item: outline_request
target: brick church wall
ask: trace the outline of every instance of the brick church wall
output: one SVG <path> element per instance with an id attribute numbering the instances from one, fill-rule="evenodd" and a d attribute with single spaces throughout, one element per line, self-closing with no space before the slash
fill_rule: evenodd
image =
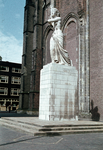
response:
<path id="1" fill-rule="evenodd" d="M 77 34 L 76 23 L 72 21 L 73 22 L 68 23 L 66 29 L 65 27 L 63 34 L 64 32 L 64 49 L 66 49 L 68 51 L 69 57 L 72 61 L 73 67 L 74 65 L 77 69 L 78 71 L 78 58 L 77 43 Z"/>
<path id="2" fill-rule="evenodd" d="M 59 10 L 62 20 L 71 12 L 73 12 L 77 14 L 78 5 L 77 0 L 56 0 L 56 8 Z"/>
<path id="3" fill-rule="evenodd" d="M 88 23 L 86 25 L 86 13 L 85 15 L 86 9 L 86 2 L 89 1 L 90 25 L 90 78 L 90 100 L 93 99 L 94 103 L 94 107 L 98 105 L 99 112 L 101 116 L 101 119 L 103 119 L 103 108 L 102 110 L 103 102 L 103 91 L 102 93 L 103 85 L 103 48 L 102 50 L 103 44 L 103 16 L 102 18 L 103 10 L 103 0 L 55 0 L 55 7 L 59 10 L 62 21 L 62 28 L 64 35 L 64 48 L 68 51 L 70 58 L 73 62 L 73 64 L 78 70 L 78 65 L 82 68 L 79 73 L 81 78 L 82 85 L 80 90 L 84 92 L 84 95 L 81 94 L 81 99 L 86 102 L 86 96 L 89 97 L 89 93 L 87 96 L 86 91 L 89 86 L 86 85 L 87 78 L 86 71 L 86 64 L 88 63 L 89 57 L 86 53 L 89 52 L 88 48 L 86 46 L 88 42 L 87 32 L 85 27 Z M 21 100 L 22 101 L 23 109 L 30 109 L 30 110 L 39 108 L 39 89 L 40 71 L 43 65 L 51 62 L 50 55 L 50 48 L 49 50 L 50 45 L 49 41 L 53 31 L 51 26 L 46 22 L 49 18 L 50 14 L 50 0 L 46 0 L 46 6 L 42 9 L 42 0 L 34 1 L 36 0 L 26 0 L 28 5 L 30 2 L 31 4 L 27 6 L 25 11 L 24 28 L 24 38 L 23 63 L 23 70 L 27 72 L 21 76 L 23 81 L 22 86 L 23 86 L 22 90 L 23 92 Z M 68 22 L 67 15 L 73 13 L 77 18 L 73 21 Z M 80 24 L 80 18 L 84 19 L 84 22 L 81 23 L 79 32 L 78 32 L 77 17 Z M 84 39 L 78 42 L 78 35 L 84 38 Z M 79 56 L 79 49 L 81 53 L 81 58 L 77 57 Z M 79 61 L 79 58 L 82 64 L 78 64 Z M 35 9 L 33 8 L 35 3 Z M 23 94 L 25 95 L 23 99 Z M 66 23 L 65 25 L 65 21 L 67 21 Z M 78 46 L 80 43 L 80 47 Z M 43 18 L 43 23 L 42 21 Z M 43 50 L 43 55 L 42 53 Z M 83 67 L 84 64 L 84 69 Z"/>
<path id="4" fill-rule="evenodd" d="M 103 0 L 90 0 L 90 100 L 91 98 L 94 102 L 94 107 L 97 106 L 98 106 L 98 109 L 101 116 L 100 118 L 103 120 L 103 16 L 102 18 L 103 10 Z"/>

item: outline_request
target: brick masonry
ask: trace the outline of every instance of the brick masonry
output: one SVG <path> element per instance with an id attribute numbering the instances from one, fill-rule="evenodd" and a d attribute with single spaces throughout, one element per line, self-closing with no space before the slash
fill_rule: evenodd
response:
<path id="1" fill-rule="evenodd" d="M 103 121 L 103 16 L 102 18 L 103 10 L 103 1 L 101 0 L 95 1 L 97 0 L 90 0 L 90 100 L 93 100 L 94 102 L 94 107 L 97 106 L 98 106 L 98 112 L 100 113 L 100 117 Z"/>
<path id="2" fill-rule="evenodd" d="M 78 75 L 78 90 L 77 94 L 78 96 L 78 100 L 79 114 L 85 114 L 89 113 L 90 106 L 89 103 L 92 98 L 94 102 L 94 107 L 98 105 L 99 112 L 101 116 L 101 119 L 103 119 L 103 112 L 102 108 L 103 104 L 102 100 L 103 94 L 102 90 L 103 86 L 102 81 L 103 66 L 102 64 L 103 58 L 102 48 L 103 44 L 102 40 L 103 24 L 103 20 L 101 14 L 103 14 L 103 9 L 102 11 L 103 4 L 103 0 L 46 0 L 46 3 L 43 8 L 43 0 L 37 0 L 39 1 L 31 0 L 26 0 L 25 14 L 24 21 L 24 41 L 22 61 L 22 81 L 20 99 L 20 109 L 34 110 L 39 108 L 39 91 L 40 75 L 40 71 L 43 65 L 47 64 L 51 62 L 49 48 L 49 43 L 51 35 L 52 35 L 53 29 L 47 22 L 50 15 L 50 4 L 52 3 L 59 10 L 62 20 L 62 30 L 64 34 L 64 47 L 69 53 L 70 59 L 72 60 L 73 64 L 77 69 L 79 74 Z"/>
<path id="3" fill-rule="evenodd" d="M 26 112 L 37 111 L 39 107 L 39 91 L 40 75 L 40 71 L 42 67 L 42 40 L 41 42 L 42 36 L 42 5 L 41 0 L 36 1 L 34 0 L 26 0 L 25 12 L 24 19 L 24 43 L 23 47 L 22 66 L 22 80 L 20 98 L 19 109 L 24 111 Z"/>

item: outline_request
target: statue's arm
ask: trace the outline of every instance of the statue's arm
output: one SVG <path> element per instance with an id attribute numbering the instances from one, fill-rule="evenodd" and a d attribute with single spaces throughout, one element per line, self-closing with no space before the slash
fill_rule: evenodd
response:
<path id="1" fill-rule="evenodd" d="M 49 23 L 56 22 L 62 19 L 60 18 L 62 17 L 55 17 L 57 18 L 52 18 L 48 20 Z"/>

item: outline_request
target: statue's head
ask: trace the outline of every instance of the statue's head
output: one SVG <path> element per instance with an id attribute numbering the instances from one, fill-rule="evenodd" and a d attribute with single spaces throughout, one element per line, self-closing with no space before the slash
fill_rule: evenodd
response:
<path id="1" fill-rule="evenodd" d="M 59 17 L 60 15 L 60 14 L 57 8 L 52 8 L 51 6 L 51 18 Z"/>

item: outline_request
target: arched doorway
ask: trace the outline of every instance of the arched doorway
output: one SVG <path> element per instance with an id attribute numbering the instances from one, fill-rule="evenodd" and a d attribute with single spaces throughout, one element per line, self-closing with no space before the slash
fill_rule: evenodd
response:
<path id="1" fill-rule="evenodd" d="M 52 35 L 53 32 L 51 28 L 50 30 L 46 31 L 45 35 L 44 38 L 45 36 L 44 41 L 44 45 L 43 43 L 44 47 L 43 58 L 43 65 L 45 65 L 51 62 L 50 49 L 50 39 Z"/>

